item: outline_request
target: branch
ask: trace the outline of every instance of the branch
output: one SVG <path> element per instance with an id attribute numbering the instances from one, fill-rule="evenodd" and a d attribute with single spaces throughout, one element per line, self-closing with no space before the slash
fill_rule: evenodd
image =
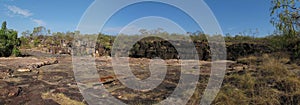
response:
<path id="1" fill-rule="evenodd" d="M 282 5 L 277 8 L 286 7 L 288 7 L 294 10 L 298 10 L 299 12 L 300 8 L 295 7 L 290 5 L 284 4 L 282 4 Z"/>

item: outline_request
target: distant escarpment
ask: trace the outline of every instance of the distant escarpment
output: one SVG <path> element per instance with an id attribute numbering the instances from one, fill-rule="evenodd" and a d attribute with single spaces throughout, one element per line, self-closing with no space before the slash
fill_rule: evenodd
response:
<path id="1" fill-rule="evenodd" d="M 268 45 L 260 44 L 246 43 L 242 43 L 226 44 L 225 46 L 218 43 L 211 42 L 211 43 L 199 41 L 190 42 L 178 41 L 174 41 L 158 40 L 154 41 L 148 40 L 141 40 L 137 42 L 132 46 L 126 46 L 124 43 L 124 46 L 118 46 L 108 49 L 107 48 L 102 46 L 102 47 L 98 45 L 96 48 L 96 56 L 108 55 L 117 56 L 122 56 L 126 57 L 127 56 L 135 58 L 150 58 L 173 59 L 192 59 L 196 58 L 195 54 L 196 55 L 198 56 L 199 60 L 208 60 L 212 59 L 212 53 L 213 51 L 216 56 L 219 56 L 216 58 L 225 58 L 220 56 L 224 56 L 229 60 L 235 60 L 241 57 L 252 55 L 260 55 L 264 53 L 268 53 L 272 52 L 272 47 L 271 49 Z M 211 46 L 214 46 L 214 49 L 211 49 Z"/>

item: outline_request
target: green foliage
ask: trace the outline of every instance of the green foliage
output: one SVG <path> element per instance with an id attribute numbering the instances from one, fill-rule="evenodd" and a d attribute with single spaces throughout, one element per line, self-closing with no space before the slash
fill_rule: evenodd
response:
<path id="1" fill-rule="evenodd" d="M 20 39 L 20 44 L 21 48 L 30 48 L 30 43 L 29 45 L 30 42 L 28 37 L 24 36 L 23 35 Z"/>
<path id="2" fill-rule="evenodd" d="M 19 56 L 21 55 L 19 51 L 18 50 L 18 46 L 20 46 L 20 41 L 17 37 L 17 32 L 13 30 L 9 29 L 7 29 L 6 25 L 8 24 L 5 22 L 3 22 L 2 25 L 0 32 L 0 57 L 7 57 L 12 55 Z"/>
<path id="3" fill-rule="evenodd" d="M 282 34 L 289 38 L 293 38 L 300 37 L 296 34 L 299 32 L 300 19 L 299 10 L 300 12 L 299 4 L 300 0 L 273 0 L 271 1 L 272 5 L 271 10 L 271 15 L 272 17 L 271 22 L 277 29 L 281 31 Z"/>
<path id="4" fill-rule="evenodd" d="M 37 37 L 36 39 L 34 39 L 33 43 L 34 47 L 38 47 L 39 43 L 40 45 L 40 41 Z"/>
<path id="5" fill-rule="evenodd" d="M 300 39 L 298 38 L 289 38 L 285 36 L 281 35 L 272 35 L 274 36 L 269 36 L 265 38 L 264 38 L 266 43 L 264 43 L 270 45 L 270 47 L 274 50 L 272 51 L 281 52 L 290 52 L 291 60 L 295 60 L 300 58 Z"/>
<path id="6" fill-rule="evenodd" d="M 17 56 L 21 56 L 21 53 L 19 49 L 17 48 L 13 48 L 12 52 L 12 56 L 19 57 Z"/>
<path id="7" fill-rule="evenodd" d="M 293 61 L 299 59 L 300 57 L 300 39 L 298 39 L 290 41 L 287 47 L 289 51 L 290 53 L 291 51 L 291 58 Z"/>
<path id="8" fill-rule="evenodd" d="M 101 45 L 100 46 L 104 47 L 105 48 L 110 50 L 113 42 L 114 41 L 114 37 L 108 35 L 100 34 L 98 36 L 97 43 Z"/>
<path id="9" fill-rule="evenodd" d="M 297 43 L 294 47 L 293 45 L 292 51 L 294 56 L 292 57 L 296 58 L 300 58 L 300 43 Z"/>
<path id="10" fill-rule="evenodd" d="M 6 28 L 7 24 L 5 20 L 2 24 L 1 30 L 6 30 L 7 28 L 7 26 Z"/>
<path id="11" fill-rule="evenodd" d="M 204 34 L 204 33 L 197 31 L 199 32 L 192 33 L 190 36 L 192 40 L 196 41 L 200 41 L 207 42 L 207 35 Z"/>
<path id="12" fill-rule="evenodd" d="M 35 27 L 32 33 L 33 37 L 34 36 L 47 35 L 48 32 L 50 32 L 49 30 L 47 33 L 47 29 L 45 27 L 41 26 L 38 27 Z"/>
<path id="13" fill-rule="evenodd" d="M 287 50 L 286 49 L 290 42 L 289 43 L 289 39 L 284 36 L 280 35 L 275 35 L 267 37 L 266 36 L 266 40 L 270 43 L 271 47 L 275 50 L 274 51 L 284 50 L 283 49 Z"/>
<path id="14" fill-rule="evenodd" d="M 268 38 L 272 40 L 269 40 L 272 46 L 275 50 L 288 51 L 292 51 L 293 60 L 295 58 L 299 58 L 300 56 L 300 50 L 297 43 L 299 39 L 300 17 L 299 11 L 300 11 L 299 5 L 300 1 L 300 0 L 273 0 L 271 1 L 272 5 L 271 10 L 271 15 L 272 17 L 271 22 L 277 29 L 280 33 L 277 35 L 269 37 Z"/>

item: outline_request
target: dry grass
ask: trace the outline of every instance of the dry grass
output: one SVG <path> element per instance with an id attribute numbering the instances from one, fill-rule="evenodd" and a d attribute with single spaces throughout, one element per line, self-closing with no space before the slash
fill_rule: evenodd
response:
<path id="1" fill-rule="evenodd" d="M 217 96 L 213 103 L 215 105 L 239 105 L 237 104 L 241 105 L 245 105 L 249 102 L 246 101 L 248 100 L 243 91 L 233 86 L 229 85 L 225 85 L 221 90 Z"/>
<path id="2" fill-rule="evenodd" d="M 288 77 L 284 78 L 278 81 L 277 81 L 276 85 L 277 83 L 276 87 L 277 89 L 286 93 L 294 93 L 300 91 L 300 80 L 298 78 L 294 77 Z"/>
<path id="3" fill-rule="evenodd" d="M 281 100 L 280 99 L 280 95 L 279 97 L 280 92 L 275 89 L 273 89 L 266 87 L 256 87 L 259 88 L 255 91 L 257 92 L 255 96 L 251 97 L 248 104 L 259 105 L 280 105 Z"/>
<path id="4" fill-rule="evenodd" d="M 256 64 L 256 63 L 258 59 L 256 56 L 250 55 L 250 56 L 237 59 L 238 64 L 239 63 L 251 65 Z"/>
<path id="5" fill-rule="evenodd" d="M 231 80 L 231 84 L 237 87 L 237 88 L 244 89 L 253 89 L 253 88 L 255 84 L 255 78 L 252 77 L 250 73 L 247 73 L 243 75 L 235 74 L 231 75 L 227 77 L 230 82 Z"/>
<path id="6" fill-rule="evenodd" d="M 276 57 L 268 55 L 264 55 L 261 57 L 256 57 L 250 56 L 239 60 L 241 62 L 249 64 L 254 62 L 257 60 L 261 61 L 257 70 L 258 71 L 248 71 L 244 74 L 233 74 L 225 76 L 225 79 L 221 90 L 212 104 L 219 105 L 277 105 L 300 105 L 300 79 L 292 72 L 288 68 L 289 64 L 286 64 L 291 61 L 287 58 L 281 57 Z M 291 65 L 296 66 L 298 65 Z M 295 67 L 293 68 L 299 68 Z"/>
<path id="7" fill-rule="evenodd" d="M 279 61 L 281 63 L 286 64 L 291 61 L 290 60 L 289 58 L 280 58 Z"/>
<path id="8" fill-rule="evenodd" d="M 291 75 L 291 73 L 287 68 L 284 62 L 285 62 L 289 61 L 285 58 L 277 59 L 273 58 L 275 57 L 271 57 L 268 55 L 263 55 L 262 60 L 263 58 L 262 62 L 263 61 L 259 68 L 263 71 L 261 72 L 263 76 L 272 76 L 276 78 L 285 77 Z"/>
<path id="9" fill-rule="evenodd" d="M 42 96 L 43 99 L 51 99 L 56 102 L 62 105 L 86 105 L 82 102 L 79 102 L 75 100 L 73 100 L 61 93 L 53 94 L 55 93 L 43 93 Z"/>

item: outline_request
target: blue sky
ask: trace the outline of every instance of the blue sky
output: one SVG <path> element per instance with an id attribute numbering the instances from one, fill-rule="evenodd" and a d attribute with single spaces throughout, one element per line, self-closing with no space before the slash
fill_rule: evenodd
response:
<path id="1" fill-rule="evenodd" d="M 55 32 L 59 31 L 60 32 L 74 31 L 79 23 L 82 16 L 86 10 L 91 4 L 95 0 L 0 0 L 0 22 L 6 20 L 8 23 L 8 27 L 16 30 L 20 33 L 26 30 L 31 30 L 37 26 L 42 25 Z M 258 36 L 263 36 L 273 32 L 274 28 L 269 22 L 270 18 L 269 12 L 270 4 L 270 0 L 205 0 L 205 1 L 214 13 L 224 33 L 229 33 L 233 35 L 237 34 L 241 32 L 250 33 L 250 29 L 254 30 L 258 29 Z M 123 10 L 118 12 L 108 21 L 103 30 L 106 33 L 114 34 L 118 31 L 123 27 L 139 17 L 151 15 L 159 16 L 163 16 L 172 20 L 177 23 L 187 31 L 192 31 L 201 30 L 193 22 L 189 17 L 175 8 L 170 7 L 166 6 L 162 6 L 158 4 L 142 4 L 126 8 Z M 156 12 L 160 10 L 164 10 L 165 11 Z"/>

